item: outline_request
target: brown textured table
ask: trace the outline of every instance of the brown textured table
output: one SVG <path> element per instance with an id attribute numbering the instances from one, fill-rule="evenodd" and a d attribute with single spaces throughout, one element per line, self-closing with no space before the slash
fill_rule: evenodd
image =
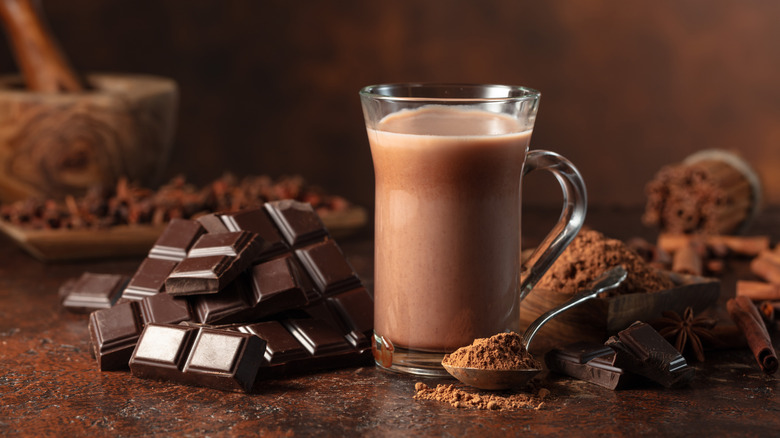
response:
<path id="1" fill-rule="evenodd" d="M 655 386 L 615 391 L 551 375 L 544 384 L 552 395 L 542 408 L 505 412 L 462 410 L 437 402 L 412 400 L 416 378 L 387 373 L 371 367 L 337 370 L 266 382 L 259 393 L 247 395 L 138 379 L 125 372 L 99 372 L 90 356 L 86 316 L 69 313 L 58 305 L 57 289 L 62 281 L 85 272 L 132 273 L 139 263 L 138 259 L 45 265 L 33 259 L 0 236 L 0 434 L 36 436 L 245 435 L 350 435 L 408 436 L 412 434 L 458 436 L 469 434 L 488 435 L 525 434 L 529 435 L 680 436 L 776 436 L 780 430 L 780 400 L 777 376 L 763 376 L 748 349 L 708 351 L 706 363 L 695 364 L 697 375 L 690 388 L 668 390 Z M 623 238 L 650 233 L 640 227 L 636 210 L 590 209 L 588 224 L 614 237 Z M 371 284 L 372 242 L 361 236 L 340 243 L 367 284 Z M 778 242 L 778 211 L 761 216 L 752 231 L 770 233 L 774 242 Z M 526 211 L 524 226 L 531 238 L 545 231 L 541 215 Z M 734 293 L 726 278 L 723 293 Z M 439 381 L 424 380 L 430 385 Z"/>

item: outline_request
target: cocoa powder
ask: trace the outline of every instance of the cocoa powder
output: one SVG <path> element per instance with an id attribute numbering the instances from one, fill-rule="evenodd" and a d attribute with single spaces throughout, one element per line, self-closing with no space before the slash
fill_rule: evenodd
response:
<path id="1" fill-rule="evenodd" d="M 650 265 L 640 256 L 629 248 L 620 240 L 609 238 L 596 230 L 582 230 L 543 277 L 535 287 L 542 289 L 553 290 L 572 294 L 588 286 L 591 282 L 610 268 L 621 265 L 628 271 L 627 279 L 617 288 L 600 295 L 603 296 L 612 296 L 629 293 L 654 292 L 674 287 L 674 283 L 666 274 Z"/>
<path id="2" fill-rule="evenodd" d="M 463 408 L 489 410 L 495 410 L 542 409 L 544 401 L 550 392 L 544 388 L 540 389 L 535 395 L 525 394 L 487 394 L 467 391 L 452 385 L 439 384 L 434 389 L 423 383 L 418 381 L 415 386 L 416 393 L 413 399 L 420 400 L 433 400 L 447 403 L 456 408 Z"/>
<path id="3" fill-rule="evenodd" d="M 497 334 L 489 338 L 478 338 L 471 345 L 460 348 L 454 352 L 445 356 L 442 363 L 451 366 L 498 370 L 521 369 L 541 369 L 541 364 L 532 357 L 525 347 L 522 336 L 513 332 Z"/>

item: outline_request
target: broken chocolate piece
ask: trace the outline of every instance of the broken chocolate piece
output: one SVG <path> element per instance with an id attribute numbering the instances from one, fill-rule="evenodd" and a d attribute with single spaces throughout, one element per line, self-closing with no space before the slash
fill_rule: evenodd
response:
<path id="1" fill-rule="evenodd" d="M 609 339 L 606 344 L 617 352 L 614 365 L 619 368 L 644 376 L 668 388 L 683 386 L 689 383 L 694 375 L 694 369 L 688 366 L 684 357 L 650 325 L 638 321 Z"/>
<path id="2" fill-rule="evenodd" d="M 189 321 L 193 320 L 191 307 L 186 299 L 182 297 L 176 297 L 172 295 L 163 293 L 147 297 L 140 301 L 138 305 L 141 318 L 144 324 L 152 323 L 165 324 L 176 324 L 185 321 Z"/>
<path id="3" fill-rule="evenodd" d="M 143 325 L 138 308 L 138 302 L 128 301 L 107 309 L 95 311 L 90 314 L 88 328 L 90 335 L 92 349 L 100 371 L 117 370 L 126 368 L 129 360 L 142 329 Z"/>
<path id="4" fill-rule="evenodd" d="M 350 331 L 356 331 L 361 333 L 368 338 L 372 337 L 373 327 L 373 299 L 365 288 L 361 287 L 335 295 L 325 300 L 340 317 Z"/>
<path id="5" fill-rule="evenodd" d="M 327 236 L 327 231 L 323 223 L 310 204 L 288 199 L 286 200 L 275 201 L 264 204 L 266 210 L 275 223 L 289 245 L 294 246 L 299 246 L 323 238 Z"/>
<path id="6" fill-rule="evenodd" d="M 149 257 L 143 261 L 123 292 L 122 293 L 122 298 L 130 300 L 141 300 L 145 297 L 158 294 L 164 290 L 165 282 L 168 276 L 173 270 L 177 266 L 178 262 L 171 260 L 151 258 Z"/>
<path id="7" fill-rule="evenodd" d="M 620 389 L 630 386 L 633 380 L 632 375 L 619 368 L 614 366 L 615 352 L 610 348 L 600 344 L 576 343 L 560 349 L 553 349 L 545 355 L 545 362 L 551 371 L 566 375 L 613 390 Z"/>
<path id="8" fill-rule="evenodd" d="M 319 292 L 323 295 L 328 295 L 359 286 L 360 280 L 334 240 L 327 240 L 295 251 L 296 255 L 312 278 Z"/>
<path id="9" fill-rule="evenodd" d="M 82 276 L 75 280 L 66 281 L 61 287 L 59 292 L 62 297 L 62 305 L 69 310 L 74 312 L 85 313 L 100 309 L 109 308 L 117 302 L 125 285 L 128 281 L 128 277 L 123 275 L 107 274 L 101 274 L 85 272 Z"/>
<path id="10" fill-rule="evenodd" d="M 267 212 L 264 208 L 259 208 L 230 213 L 224 213 L 219 216 L 229 231 L 247 231 L 256 233 L 262 238 L 266 245 L 262 255 L 265 257 L 277 255 L 287 250 L 287 245 L 279 232 L 269 217 Z"/>
<path id="11" fill-rule="evenodd" d="M 279 321 L 269 321 L 238 327 L 237 330 L 241 332 L 255 335 L 267 341 L 267 346 L 264 356 L 267 362 L 271 365 L 279 365 L 308 357 L 309 353 L 285 327 Z"/>
<path id="12" fill-rule="evenodd" d="M 165 289 L 168 294 L 180 295 L 213 294 L 223 289 L 240 274 L 252 265 L 262 250 L 262 241 L 255 233 L 245 232 L 225 233 L 207 234 L 201 237 L 193 246 L 188 257 L 181 261 L 165 281 Z"/>
<path id="13" fill-rule="evenodd" d="M 185 219 L 173 218 L 165 229 L 155 243 L 149 253 L 149 257 L 176 261 L 180 261 L 185 258 L 190 248 L 205 230 L 199 222 Z"/>

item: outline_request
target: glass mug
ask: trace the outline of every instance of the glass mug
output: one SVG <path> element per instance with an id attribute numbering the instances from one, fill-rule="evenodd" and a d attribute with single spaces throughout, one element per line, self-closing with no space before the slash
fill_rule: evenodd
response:
<path id="1" fill-rule="evenodd" d="M 519 332 L 519 304 L 578 232 L 586 215 L 586 190 L 579 172 L 569 161 L 554 152 L 528 149 L 541 93 L 525 87 L 496 85 L 390 84 L 364 87 L 360 94 L 376 178 L 375 236 L 374 327 L 373 351 L 377 366 L 394 371 L 433 376 L 447 375 L 440 363 L 444 355 L 477 339 L 509 330 Z M 521 265 L 520 249 L 521 183 L 523 175 L 538 168 L 552 172 L 563 188 L 564 207 L 558 222 L 529 259 Z"/>

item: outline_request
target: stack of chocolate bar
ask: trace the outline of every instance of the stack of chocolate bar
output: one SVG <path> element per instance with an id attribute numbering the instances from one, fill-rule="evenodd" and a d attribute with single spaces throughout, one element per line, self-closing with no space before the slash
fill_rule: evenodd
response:
<path id="1" fill-rule="evenodd" d="M 112 281 L 101 275 L 88 273 L 77 280 L 66 284 L 64 301 L 79 309 L 89 308 L 88 303 L 99 304 L 88 320 L 93 352 L 100 370 L 130 369 L 135 376 L 214 387 L 219 389 L 250 391 L 257 381 L 298 372 L 371 363 L 370 339 L 373 321 L 373 301 L 341 250 L 310 205 L 291 200 L 268 202 L 262 208 L 226 214 L 213 213 L 194 220 L 172 220 L 128 283 L 119 276 Z"/>

